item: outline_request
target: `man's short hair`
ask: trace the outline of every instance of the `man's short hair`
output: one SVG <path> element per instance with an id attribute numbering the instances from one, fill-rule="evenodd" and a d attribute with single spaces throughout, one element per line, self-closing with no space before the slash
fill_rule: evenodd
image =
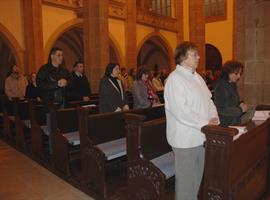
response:
<path id="1" fill-rule="evenodd" d="M 53 55 L 58 51 L 64 52 L 63 51 L 61 48 L 57 47 L 53 47 L 50 52 L 48 58 L 48 63 L 52 64 L 51 63 L 51 55 Z"/>
<path id="2" fill-rule="evenodd" d="M 181 64 L 184 59 L 185 61 L 187 54 L 187 52 L 190 50 L 196 50 L 196 51 L 198 50 L 197 46 L 193 43 L 188 41 L 185 41 L 181 43 L 176 47 L 175 54 L 175 64 Z"/>
<path id="3" fill-rule="evenodd" d="M 74 69 L 78 64 L 84 64 L 84 62 L 80 60 L 78 61 L 76 61 L 73 66 Z"/>

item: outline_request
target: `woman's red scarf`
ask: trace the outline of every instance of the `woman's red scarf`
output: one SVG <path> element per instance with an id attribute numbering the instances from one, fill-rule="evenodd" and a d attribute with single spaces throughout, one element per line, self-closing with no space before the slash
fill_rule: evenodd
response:
<path id="1" fill-rule="evenodd" d="M 153 87 L 150 81 L 148 80 L 145 82 L 144 82 L 147 88 L 148 97 L 152 105 L 153 104 L 159 103 L 159 99 L 154 88 Z"/>

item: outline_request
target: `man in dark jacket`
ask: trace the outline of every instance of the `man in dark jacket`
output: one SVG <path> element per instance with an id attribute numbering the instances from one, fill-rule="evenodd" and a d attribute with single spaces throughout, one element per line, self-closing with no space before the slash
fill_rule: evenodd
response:
<path id="1" fill-rule="evenodd" d="M 65 92 L 69 77 L 69 73 L 66 69 L 61 66 L 63 62 L 63 51 L 59 48 L 53 48 L 49 54 L 48 63 L 42 66 L 39 70 L 37 74 L 37 86 L 40 91 L 41 96 L 42 100 L 45 104 L 51 103 L 55 103 L 59 104 L 60 107 L 64 107 L 65 103 L 65 96 L 66 96 Z M 47 113 L 46 114 L 46 121 L 47 129 L 49 136 L 49 149 L 50 153 L 52 152 L 51 131 L 52 133 L 51 126 L 51 117 L 49 112 Z"/>
<path id="2" fill-rule="evenodd" d="M 74 65 L 73 66 L 73 70 L 70 83 L 69 86 L 69 100 L 72 101 L 89 101 L 90 99 L 91 91 L 88 79 L 87 78 L 83 73 L 84 71 L 84 65 L 82 61 L 76 61 Z"/>
<path id="3" fill-rule="evenodd" d="M 46 103 L 57 103 L 63 106 L 65 102 L 65 89 L 67 85 L 69 77 L 69 73 L 66 69 L 61 66 L 63 62 L 63 53 L 61 49 L 59 48 L 53 48 L 50 53 L 48 61 L 48 63 L 42 66 L 39 70 L 37 74 L 37 85 L 40 90 L 42 100 Z"/>

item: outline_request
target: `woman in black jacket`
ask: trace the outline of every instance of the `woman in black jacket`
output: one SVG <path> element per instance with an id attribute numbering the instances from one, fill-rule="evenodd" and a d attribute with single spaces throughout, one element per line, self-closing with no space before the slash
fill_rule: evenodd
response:
<path id="1" fill-rule="evenodd" d="M 248 108 L 246 104 L 242 101 L 240 101 L 236 83 L 239 79 L 243 71 L 243 66 L 241 62 L 235 61 L 227 61 L 224 65 L 219 79 L 214 88 L 214 102 L 217 108 L 220 120 L 220 124 L 223 126 L 235 125 L 240 123 L 240 119 L 242 114 L 246 112 Z"/>
<path id="2" fill-rule="evenodd" d="M 26 88 L 26 92 L 25 97 L 28 99 L 37 99 L 35 100 L 39 101 L 41 100 L 40 96 L 40 92 L 37 86 L 36 81 L 36 73 L 31 73 L 28 78 L 28 84 Z"/>
<path id="3" fill-rule="evenodd" d="M 100 83 L 99 90 L 100 112 L 104 113 L 105 112 L 115 112 L 129 109 L 126 93 L 125 93 L 123 85 L 119 79 L 118 78 L 118 77 L 120 73 L 120 65 L 116 63 L 111 63 L 107 65 L 104 76 L 101 80 Z"/>

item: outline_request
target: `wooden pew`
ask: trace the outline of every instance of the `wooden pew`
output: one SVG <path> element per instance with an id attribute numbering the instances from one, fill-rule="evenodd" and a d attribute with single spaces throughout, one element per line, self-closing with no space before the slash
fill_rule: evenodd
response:
<path id="1" fill-rule="evenodd" d="M 31 152 L 34 157 L 37 158 L 45 159 L 45 155 L 48 150 L 47 148 L 46 150 L 46 146 L 48 146 L 48 131 L 46 121 L 46 114 L 47 110 L 43 104 L 41 103 L 36 102 L 32 101 L 29 101 L 29 111 L 30 115 L 31 131 L 30 129 L 31 137 Z"/>
<path id="2" fill-rule="evenodd" d="M 157 94 L 161 103 L 164 103 L 164 91 L 158 91 Z"/>
<path id="3" fill-rule="evenodd" d="M 125 122 L 123 118 L 123 114 L 127 112 L 121 112 L 109 113 L 93 115 L 88 115 L 88 110 L 85 108 L 79 108 L 79 127 L 81 150 L 81 162 L 83 182 L 84 187 L 87 188 L 90 183 L 96 190 L 98 194 L 102 196 L 102 198 L 106 198 L 108 189 L 107 184 L 108 182 L 106 174 L 107 171 L 106 168 L 112 161 L 120 159 L 125 158 L 126 154 L 126 135 Z M 145 114 L 147 120 L 164 116 L 164 105 L 159 107 L 145 109 L 135 110 L 128 111 L 138 113 Z"/>
<path id="4" fill-rule="evenodd" d="M 270 105 L 257 105 L 255 110 L 270 110 Z"/>
<path id="5" fill-rule="evenodd" d="M 125 118 L 127 125 L 127 145 L 128 167 L 128 194 L 127 199 L 142 200 L 140 199 L 158 200 L 165 199 L 168 193 L 166 185 L 173 182 L 175 173 L 174 168 L 174 156 L 171 147 L 167 142 L 166 135 L 166 118 L 162 118 L 150 121 L 144 122 L 144 116 L 131 114 L 125 114 Z"/>
<path id="6" fill-rule="evenodd" d="M 3 129 L 5 139 L 12 141 L 15 141 L 15 133 L 14 124 L 15 120 L 14 113 L 14 101 L 9 100 L 7 96 L 6 95 L 2 95 L 1 97 L 2 101 L 2 105 L 3 121 Z"/>
<path id="7" fill-rule="evenodd" d="M 206 126 L 201 129 L 206 135 L 207 140 L 206 143 L 206 148 L 205 167 L 203 193 L 204 199 L 236 200 L 255 200 L 260 199 L 267 193 L 269 193 L 270 185 L 270 128 L 270 119 L 264 121 L 250 121 L 246 124 L 248 132 L 242 135 L 236 140 L 234 142 L 234 136 L 238 133 L 237 129 L 214 126 Z"/>
<path id="8" fill-rule="evenodd" d="M 2 101 L 2 97 L 1 96 L 3 95 L 0 95 L 0 135 L 2 138 L 3 134 L 3 116 Z"/>
<path id="9" fill-rule="evenodd" d="M 29 109 L 29 103 L 27 100 L 23 100 L 15 99 L 14 102 L 14 110 L 15 122 L 16 136 L 16 140 L 17 144 L 25 150 L 29 150 L 31 141 L 30 132 L 31 127 Z"/>
<path id="10" fill-rule="evenodd" d="M 55 107 L 51 107 L 50 112 L 51 116 L 52 132 L 52 158 L 54 167 L 65 175 L 70 177 L 71 173 L 70 164 L 72 161 L 80 159 L 80 141 L 78 127 L 78 122 L 77 109 L 73 107 L 74 108 L 55 109 Z M 94 107 L 89 107 L 89 114 L 98 114 L 98 106 Z"/>
<path id="11" fill-rule="evenodd" d="M 96 109 L 98 113 L 99 108 L 98 104 L 99 105 L 98 99 L 93 99 L 89 101 L 70 101 L 67 103 L 66 108 L 73 108 L 83 106 L 87 106 L 87 105 L 92 107 Z"/>

